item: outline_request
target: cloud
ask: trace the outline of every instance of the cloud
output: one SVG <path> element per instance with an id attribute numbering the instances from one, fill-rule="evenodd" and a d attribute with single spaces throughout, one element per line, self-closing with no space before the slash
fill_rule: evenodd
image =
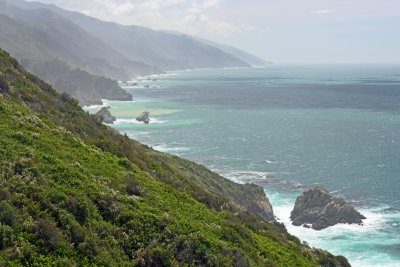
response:
<path id="1" fill-rule="evenodd" d="M 208 7 L 214 7 L 218 5 L 221 1 L 219 0 L 204 0 L 203 5 L 203 6 L 207 8 Z"/>
<path id="2" fill-rule="evenodd" d="M 316 10 L 312 13 L 317 14 L 323 15 L 324 14 L 329 14 L 336 13 L 336 12 L 335 10 L 325 9 L 319 9 L 321 10 Z"/>

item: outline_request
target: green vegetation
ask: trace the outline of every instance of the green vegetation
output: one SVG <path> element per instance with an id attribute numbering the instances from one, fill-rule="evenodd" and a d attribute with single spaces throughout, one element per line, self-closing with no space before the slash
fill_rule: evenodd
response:
<path id="1" fill-rule="evenodd" d="M 17 266 L 188 266 L 196 265 L 233 266 L 349 266 L 344 257 L 335 257 L 325 251 L 309 248 L 287 233 L 282 225 L 268 222 L 245 209 L 254 199 L 243 197 L 249 192 L 253 192 L 253 196 L 258 196 L 256 187 L 237 185 L 194 163 L 154 151 L 101 124 L 97 118 L 84 112 L 75 100 L 66 95 L 60 95 L 50 86 L 22 69 L 16 61 L 0 50 L 0 265 Z"/>

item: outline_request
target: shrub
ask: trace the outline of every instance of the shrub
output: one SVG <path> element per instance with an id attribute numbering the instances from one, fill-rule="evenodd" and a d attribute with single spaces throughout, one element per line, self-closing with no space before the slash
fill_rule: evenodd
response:
<path id="1" fill-rule="evenodd" d="M 87 236 L 84 242 L 80 243 L 78 246 L 78 250 L 85 255 L 91 258 L 97 256 L 99 252 L 98 249 L 98 245 L 95 238 L 91 236 Z"/>
<path id="2" fill-rule="evenodd" d="M 139 182 L 132 176 L 131 175 L 127 175 L 125 178 L 125 182 L 126 188 L 125 187 L 126 192 L 128 195 L 132 195 L 141 196 L 141 195 L 143 192 Z"/>
<path id="3" fill-rule="evenodd" d="M 4 95 L 8 95 L 9 91 L 9 89 L 5 79 L 4 78 L 0 76 L 0 94 Z"/>
<path id="4" fill-rule="evenodd" d="M 12 228 L 8 226 L 4 225 L 0 223 L 0 250 L 2 250 L 6 248 L 11 246 L 14 242 L 15 237 L 14 237 Z"/>
<path id="5" fill-rule="evenodd" d="M 58 258 L 54 264 L 56 267 L 72 267 L 77 266 L 71 259 L 65 258 L 60 258 L 59 259 Z"/>
<path id="6" fill-rule="evenodd" d="M 131 162 L 126 158 L 122 158 L 118 160 L 118 163 L 119 165 L 127 170 L 133 170 L 133 167 Z"/>
<path id="7" fill-rule="evenodd" d="M 101 195 L 96 199 L 96 203 L 99 211 L 103 218 L 108 221 L 112 221 L 117 217 L 121 210 L 121 208 L 117 198 L 111 195 Z"/>
<path id="8" fill-rule="evenodd" d="M 61 94 L 61 98 L 63 100 L 61 101 L 68 102 L 71 100 L 71 97 L 68 93 L 64 92 Z"/>
<path id="9" fill-rule="evenodd" d="M 30 158 L 25 157 L 22 157 L 18 158 L 14 165 L 14 174 L 17 175 L 24 175 L 31 178 L 36 178 L 33 180 L 37 181 L 40 181 L 42 177 L 41 173 L 38 168 L 34 166 L 34 161 Z M 31 180 L 33 179 L 29 179 L 27 180 Z"/>
<path id="10" fill-rule="evenodd" d="M 71 222 L 69 229 L 71 237 L 71 241 L 75 244 L 80 244 L 78 243 L 84 242 L 85 238 L 85 230 L 76 222 Z"/>
<path id="11" fill-rule="evenodd" d="M 174 259 L 173 255 L 170 250 L 164 247 L 158 246 L 153 247 L 149 248 L 151 249 L 147 249 L 143 257 L 143 260 L 142 265 L 145 266 L 177 266 L 177 264 L 174 264 Z M 141 264 L 138 265 L 141 266 Z"/>
<path id="12" fill-rule="evenodd" d="M 17 213 L 14 208 L 4 201 L 0 201 L 0 222 L 4 224 L 9 226 L 13 226 L 17 221 Z"/>
<path id="13" fill-rule="evenodd" d="M 34 226 L 32 230 L 44 243 L 50 250 L 56 250 L 62 247 L 63 243 L 63 238 L 60 230 L 53 221 L 52 221 L 48 219 L 39 219 Z"/>
<path id="14" fill-rule="evenodd" d="M 65 202 L 65 206 L 69 212 L 73 214 L 76 219 L 79 223 L 83 224 L 87 221 L 86 220 L 89 215 L 89 209 L 86 203 L 78 198 L 74 197 L 68 197 L 66 201 Z"/>

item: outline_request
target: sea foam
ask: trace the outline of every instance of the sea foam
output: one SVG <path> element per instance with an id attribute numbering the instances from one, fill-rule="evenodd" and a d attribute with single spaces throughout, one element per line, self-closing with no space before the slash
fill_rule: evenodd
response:
<path id="1" fill-rule="evenodd" d="M 332 253 L 338 255 L 344 255 L 352 264 L 352 266 L 400 266 L 399 261 L 383 251 L 375 251 L 372 255 L 370 249 L 380 245 L 396 247 L 400 246 L 400 241 L 389 232 L 382 236 L 382 230 L 387 229 L 387 225 L 399 220 L 400 214 L 398 211 L 387 212 L 389 207 L 385 205 L 368 208 L 362 208 L 358 210 L 368 219 L 363 220 L 363 225 L 351 224 L 338 224 L 319 231 L 298 226 L 291 225 L 290 214 L 294 206 L 295 196 L 292 192 L 288 194 L 274 192 L 267 194 L 274 208 L 274 212 L 279 222 L 284 223 L 289 233 L 293 234 L 309 244 L 309 246 L 327 249 Z"/>
<path id="2" fill-rule="evenodd" d="M 129 119 L 119 118 L 113 123 L 116 125 L 127 123 L 130 124 L 145 124 L 142 122 L 140 122 L 133 118 L 134 119 Z M 152 118 L 151 116 L 150 120 L 150 124 L 163 124 L 168 122 L 167 120 L 163 120 L 156 118 Z"/>

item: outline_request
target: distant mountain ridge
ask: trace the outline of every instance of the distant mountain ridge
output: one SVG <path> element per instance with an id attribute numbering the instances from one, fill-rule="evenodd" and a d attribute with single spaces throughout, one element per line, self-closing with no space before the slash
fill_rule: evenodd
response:
<path id="1" fill-rule="evenodd" d="M 137 62 L 132 62 L 112 49 L 101 43 L 101 41 L 90 35 L 68 20 L 51 11 L 44 9 L 24 10 L 13 5 L 8 1 L 0 1 L 0 47 L 8 51 L 20 61 L 24 66 L 44 80 L 51 82 L 60 91 L 65 92 L 80 100 L 81 104 L 91 104 L 100 103 L 102 98 L 108 98 L 118 100 L 131 100 L 132 96 L 119 87 L 113 79 L 127 79 L 136 75 L 147 75 L 155 73 L 162 73 L 161 69 Z"/>
<path id="2" fill-rule="evenodd" d="M 77 25 L 131 60 L 142 61 L 148 64 L 158 66 L 167 71 L 200 68 L 244 67 L 250 67 L 250 64 L 216 47 L 183 34 L 173 34 L 140 26 L 126 26 L 111 22 L 107 22 L 81 14 L 81 13 L 64 10 L 54 5 L 50 5 L 33 2 L 31 8 L 46 8 L 72 21 Z"/>
<path id="3" fill-rule="evenodd" d="M 66 92 L 79 100 L 83 104 L 91 104 L 100 103 L 102 98 L 106 98 L 114 100 L 129 100 L 133 98 L 111 80 L 128 80 L 135 77 L 183 69 L 237 67 L 248 67 L 265 63 L 265 61 L 238 49 L 195 38 L 184 34 L 169 33 L 138 26 L 125 26 L 110 22 L 106 22 L 75 12 L 65 10 L 52 5 L 35 2 L 27 2 L 23 0 L 0 0 L 0 47 L 8 51 L 15 57 L 27 68 L 41 78 L 52 83 L 59 91 Z"/>
<path id="4" fill-rule="evenodd" d="M 227 45 L 221 44 L 204 39 L 200 38 L 192 37 L 197 40 L 213 46 L 240 59 L 240 60 L 244 61 L 254 67 L 265 66 L 271 64 L 273 64 L 273 62 L 265 60 L 249 53 L 240 49 Z"/>

